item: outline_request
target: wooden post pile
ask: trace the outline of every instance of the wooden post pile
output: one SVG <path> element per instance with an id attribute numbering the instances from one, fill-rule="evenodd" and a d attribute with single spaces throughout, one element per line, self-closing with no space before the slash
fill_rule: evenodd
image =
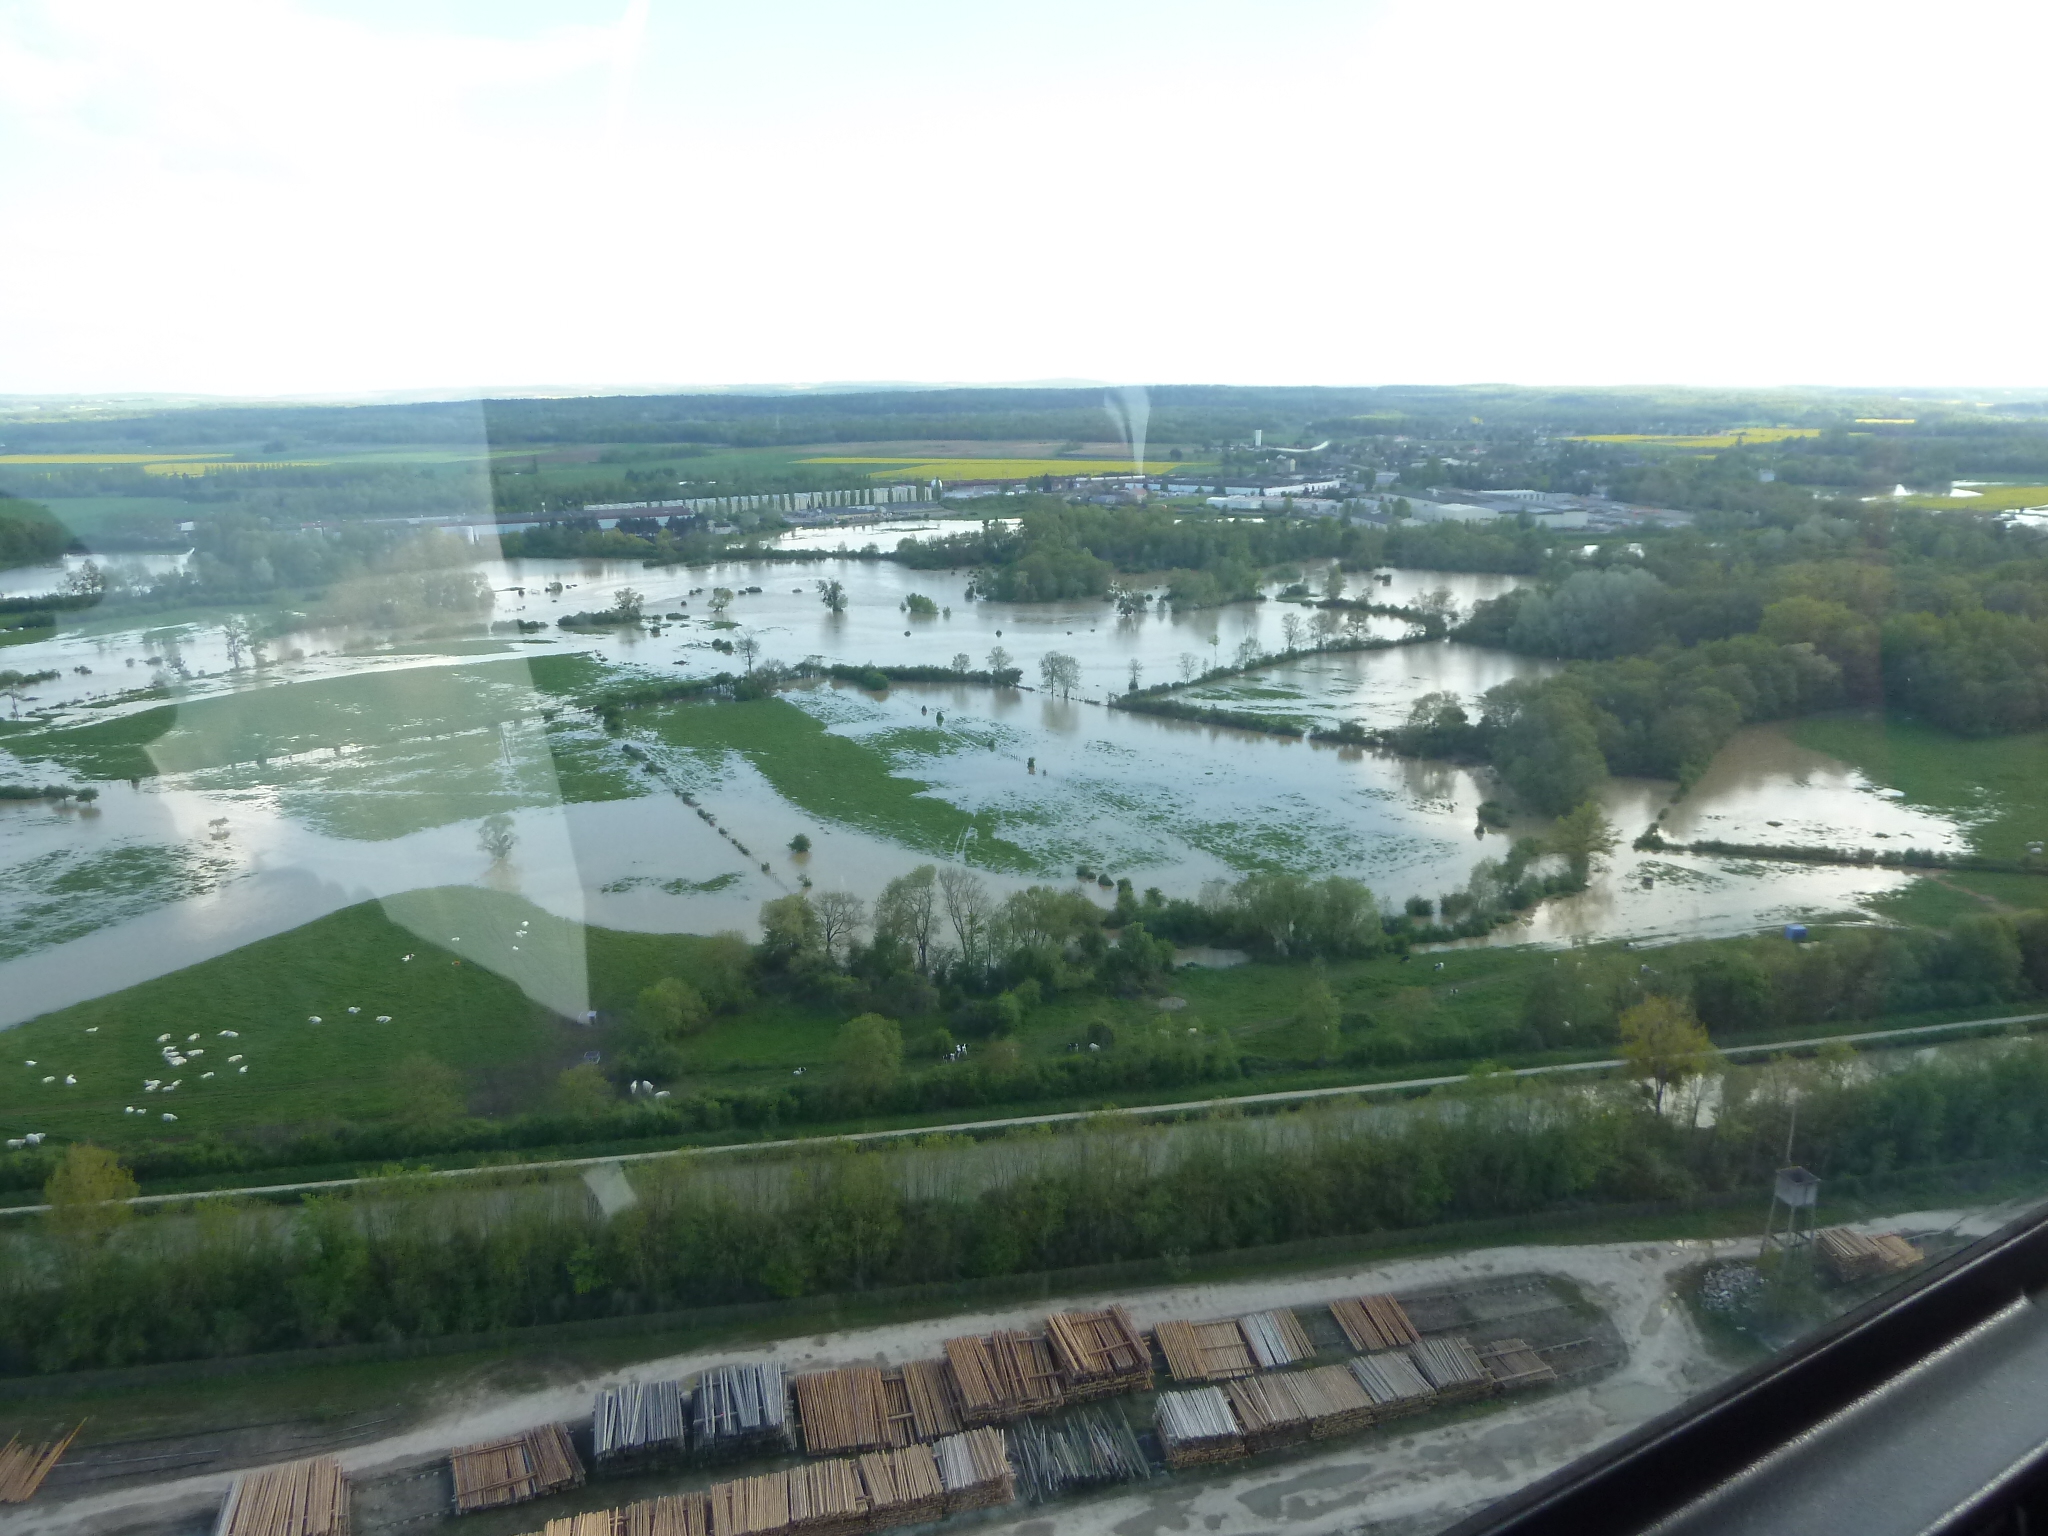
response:
<path id="1" fill-rule="evenodd" d="M 698 1379 L 692 1398 L 691 1444 L 697 1455 L 718 1457 L 784 1449 L 790 1445 L 786 1390 L 780 1364 L 772 1362 L 708 1368 Z"/>
<path id="2" fill-rule="evenodd" d="M 1160 1323 L 1154 1332 L 1173 1379 L 1179 1382 L 1210 1382 L 1250 1374 L 1255 1368 L 1245 1337 L 1236 1321 L 1196 1323 L 1174 1320 Z"/>
<path id="3" fill-rule="evenodd" d="M 1352 1347 L 1361 1352 L 1380 1352 L 1414 1344 L 1420 1337 L 1399 1301 L 1389 1295 L 1368 1295 L 1357 1298 L 1340 1300 L 1331 1304 L 1331 1311 Z"/>
<path id="4" fill-rule="evenodd" d="M 963 1421 L 972 1427 L 1000 1423 L 1059 1406 L 1063 1399 L 1060 1377 L 1045 1336 L 1005 1330 L 985 1338 L 970 1336 L 945 1340 L 946 1354 L 959 1389 Z"/>
<path id="5" fill-rule="evenodd" d="M 872 1528 L 917 1524 L 940 1518 L 946 1511 L 946 1494 L 938 1463 L 930 1447 L 920 1444 L 889 1451 L 868 1453 L 857 1460 Z"/>
<path id="6" fill-rule="evenodd" d="M 1098 1311 L 1055 1313 L 1048 1318 L 1047 1337 L 1054 1363 L 1059 1367 L 1066 1397 L 1072 1401 L 1084 1401 L 1125 1392 L 1144 1390 L 1151 1385 L 1151 1352 L 1122 1305 Z"/>
<path id="7" fill-rule="evenodd" d="M 852 1450 L 878 1450 L 890 1445 L 887 1410 L 884 1401 L 881 1370 L 873 1367 L 854 1367 L 801 1375 L 791 1381 L 807 1453 L 814 1456 Z"/>
<path id="8" fill-rule="evenodd" d="M 1479 1351 L 1479 1358 L 1502 1390 L 1518 1390 L 1552 1383 L 1557 1379 L 1554 1368 L 1523 1340 L 1510 1338 L 1499 1340 Z"/>
<path id="9" fill-rule="evenodd" d="M 951 1513 L 1012 1503 L 1016 1496 L 1014 1473 L 1003 1431 L 992 1428 L 980 1428 L 944 1437 L 932 1448 L 944 1492 L 944 1513 Z"/>
<path id="10" fill-rule="evenodd" d="M 712 1536 L 769 1536 L 786 1531 L 790 1524 L 789 1474 L 780 1471 L 713 1484 L 707 1492 Z"/>
<path id="11" fill-rule="evenodd" d="M 1382 1421 L 1428 1408 L 1435 1403 L 1435 1390 L 1404 1349 L 1358 1357 L 1348 1362 L 1348 1368 L 1372 1402 L 1375 1418 Z"/>
<path id="12" fill-rule="evenodd" d="M 453 1453 L 450 1459 L 454 1481 L 456 1513 L 465 1513 L 517 1503 L 577 1485 L 584 1481 L 584 1469 L 563 1426 L 551 1423 L 507 1439 L 469 1446 Z"/>
<path id="13" fill-rule="evenodd" d="M 346 1536 L 350 1528 L 349 1485 L 334 1457 L 319 1456 L 267 1468 L 239 1476 L 230 1490 L 215 1528 L 215 1536 Z"/>
<path id="14" fill-rule="evenodd" d="M 1448 1335 L 1421 1341 L 1409 1347 L 1408 1353 L 1435 1391 L 1439 1402 L 1454 1403 L 1491 1394 L 1499 1387 L 1463 1335 Z"/>
<path id="15" fill-rule="evenodd" d="M 1922 1251 L 1895 1233 L 1866 1236 L 1846 1228 L 1839 1227 L 1820 1230 L 1815 1239 L 1822 1259 L 1839 1280 L 1848 1282 L 1900 1272 L 1921 1261 L 1924 1256 Z"/>
<path id="16" fill-rule="evenodd" d="M 1277 1374 L 1228 1381 L 1223 1388 L 1243 1435 L 1245 1449 L 1251 1453 L 1259 1453 L 1303 1442 L 1310 1438 L 1310 1419 L 1308 1410 L 1292 1389 L 1293 1375 Z"/>
<path id="17" fill-rule="evenodd" d="M 1156 1400 L 1154 1420 L 1167 1465 L 1175 1469 L 1239 1459 L 1248 1454 L 1246 1441 L 1223 1388 L 1210 1386 L 1161 1393 Z"/>
<path id="18" fill-rule="evenodd" d="M 548 1520 L 542 1530 L 532 1536 L 622 1536 L 626 1510 L 607 1509 Z"/>
<path id="19" fill-rule="evenodd" d="M 909 1362 L 902 1368 L 899 1379 L 910 1414 L 914 1440 L 928 1441 L 959 1432 L 965 1426 L 961 1417 L 959 1397 L 950 1362 L 940 1359 Z M 890 1375 L 884 1374 L 885 1389 L 889 1387 Z"/>
<path id="20" fill-rule="evenodd" d="M 621 1517 L 615 1536 L 711 1536 L 708 1498 L 702 1491 L 678 1495 L 663 1496 L 629 1505 L 619 1512 Z M 551 1529 L 546 1536 L 557 1536 Z"/>
<path id="21" fill-rule="evenodd" d="M 1011 1443 L 1033 1499 L 1042 1502 L 1070 1491 L 1141 1479 L 1150 1476 L 1150 1468 L 1122 1413 L 1097 1404 L 1056 1420 L 1030 1419 L 1021 1422 L 1011 1431 Z M 1221 1394 L 1215 1387 L 1198 1390 Z"/>
<path id="22" fill-rule="evenodd" d="M 594 1460 L 601 1466 L 648 1465 L 679 1458 L 685 1449 L 688 1429 L 689 1395 L 680 1380 L 645 1383 L 631 1381 L 597 1391 L 593 1407 Z"/>
<path id="23" fill-rule="evenodd" d="M 836 1458 L 794 1466 L 785 1474 L 790 1529 L 822 1536 L 842 1536 L 867 1527 L 868 1502 L 856 1462 L 848 1458 Z"/>
<path id="24" fill-rule="evenodd" d="M 1322 1439 L 1356 1432 L 1370 1425 L 1376 1417 L 1371 1399 L 1353 1375 L 1342 1365 L 1333 1365 L 1295 1373 L 1288 1373 L 1278 1378 L 1289 1382 L 1297 1399 L 1308 1412 L 1311 1439 Z"/>
<path id="25" fill-rule="evenodd" d="M 22 1442 L 19 1435 L 13 1436 L 0 1452 L 0 1503 L 24 1503 L 35 1494 L 84 1425 L 82 1421 L 58 1441 L 34 1444 Z"/>
<path id="26" fill-rule="evenodd" d="M 1272 1370 L 1311 1358 L 1315 1352 L 1313 1345 L 1293 1312 L 1287 1308 L 1247 1315 L 1238 1320 L 1238 1325 L 1251 1355 L 1261 1370 Z"/>

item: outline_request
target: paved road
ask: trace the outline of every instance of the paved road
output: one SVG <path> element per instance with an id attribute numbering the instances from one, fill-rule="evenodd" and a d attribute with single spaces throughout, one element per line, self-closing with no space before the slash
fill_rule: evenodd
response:
<path id="1" fill-rule="evenodd" d="M 1114 1117 L 1137 1118 L 1177 1115 L 1200 1111 L 1432 1088 L 1466 1081 L 1469 1074 L 1450 1075 L 1210 1098 L 1175 1103 L 985 1119 L 942 1125 L 751 1142 L 431 1171 L 431 1177 L 454 1179 L 538 1170 L 571 1170 L 679 1157 L 784 1149 L 832 1142 L 863 1143 L 939 1135 L 980 1132 Z M 2048 1021 L 2048 1011 L 1726 1048 L 1721 1054 L 1732 1057 L 1816 1048 L 1831 1043 L 1857 1044 Z M 265 1195 L 340 1189 L 382 1181 L 374 1176 L 137 1196 L 127 1203 L 142 1207 L 203 1199 L 216 1195 Z M 1611 1070 L 1625 1064 L 1618 1057 L 1599 1060 L 1514 1069 L 1506 1075 L 1521 1077 Z M 47 1212 L 47 1204 L 0 1208 L 0 1216 Z"/>

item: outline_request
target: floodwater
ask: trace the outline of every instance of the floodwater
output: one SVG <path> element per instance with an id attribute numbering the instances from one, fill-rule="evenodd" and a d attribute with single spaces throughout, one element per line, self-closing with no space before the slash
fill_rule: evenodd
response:
<path id="1" fill-rule="evenodd" d="M 1390 902 L 1463 888 L 1475 860 L 1504 851 L 1500 836 L 1474 837 L 1477 805 L 1499 792 L 1473 770 L 1105 709 L 1107 695 L 1229 661 L 1241 644 L 1283 652 L 1286 618 L 1312 612 L 1281 600 L 1123 618 L 1099 600 L 1030 605 L 967 601 L 968 571 L 927 571 L 855 558 L 661 571 L 625 561 L 482 561 L 498 599 L 493 618 L 551 621 L 528 639 L 398 646 L 368 627 L 290 633 L 270 644 L 265 668 L 232 667 L 219 626 L 158 625 L 8 648 L 9 667 L 64 669 L 35 692 L 68 723 L 115 717 L 162 700 L 62 709 L 171 675 L 184 699 L 325 679 L 486 666 L 499 720 L 380 741 L 375 694 L 351 704 L 362 742 L 286 761 L 177 766 L 136 784 L 106 783 L 92 812 L 0 804 L 0 1025 L 184 966 L 354 902 L 447 883 L 496 884 L 566 918 L 643 931 L 751 931 L 761 902 L 797 889 L 798 877 L 865 896 L 923 861 L 964 860 L 1000 891 L 1035 881 L 1071 881 L 1079 864 L 1184 896 L 1259 868 L 1360 877 Z M 892 773 L 940 803 L 933 815 L 870 816 L 794 779 L 771 780 L 751 756 L 664 743 L 636 718 L 628 734 L 664 771 L 645 775 L 586 720 L 541 721 L 564 702 L 535 688 L 519 658 L 577 652 L 659 678 L 735 668 L 710 642 L 746 635 L 768 660 L 985 666 L 997 646 L 1024 669 L 1027 689 L 900 685 L 883 695 L 822 681 L 782 695 L 834 734 L 871 744 Z M 1490 942 L 1690 937 L 1859 910 L 1912 877 L 1891 871 L 1634 853 L 1623 846 L 1583 896 L 1546 904 Z M 1665 822 L 1668 837 L 1805 843 L 1890 837 L 1920 848 L 1958 846 L 1956 824 L 1886 798 L 1846 767 L 1765 730 L 1741 734 Z M 1206 704 L 1321 722 L 1396 723 L 1420 693 L 1451 690 L 1469 701 L 1506 678 L 1547 674 L 1551 664 L 1475 647 L 1432 641 L 1367 652 L 1311 654 L 1194 691 Z M 1390 584 L 1355 576 L 1351 595 L 1401 603 L 1442 588 L 1460 609 L 1514 587 L 1514 577 L 1396 571 Z M 644 593 L 649 614 L 686 614 L 655 632 L 562 632 L 553 618 L 609 605 L 626 586 Z M 1673 786 L 1615 780 L 1605 794 L 1625 843 L 1653 821 Z M 509 865 L 495 869 L 476 846 L 475 817 L 501 807 L 513 816 L 519 845 Z M 796 547 L 891 546 L 910 525 L 790 534 Z M 1040 658 L 1057 650 L 1078 658 L 1082 683 L 1069 700 L 1034 690 Z M 554 775 L 566 751 L 610 776 L 567 803 Z M 846 611 L 828 611 L 815 586 L 827 576 L 845 583 Z M 536 980 L 536 990 L 570 1011 L 575 984 Z M 931 597 L 940 615 L 913 620 L 901 606 L 911 592 Z M 730 837 L 704 823 L 672 790 L 690 789 Z M 815 846 L 801 862 L 784 845 L 801 829 Z M 716 587 L 736 593 L 722 621 L 709 608 Z M 1402 638 L 1406 625 L 1375 619 L 1365 632 Z M 28 763 L 16 778 L 71 777 Z"/>

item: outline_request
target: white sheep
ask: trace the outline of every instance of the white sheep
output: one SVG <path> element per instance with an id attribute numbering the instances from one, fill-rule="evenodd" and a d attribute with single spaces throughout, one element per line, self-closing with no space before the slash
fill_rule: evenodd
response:
<path id="1" fill-rule="evenodd" d="M 309 1016 L 308 1020 L 309 1024 L 316 1025 L 320 1024 L 322 1020 L 320 1016 Z"/>
<path id="2" fill-rule="evenodd" d="M 87 1027 L 85 1031 L 88 1034 L 98 1033 L 98 1026 Z"/>
<path id="3" fill-rule="evenodd" d="M 177 1114 L 166 1112 L 161 1115 L 162 1121 L 169 1122 L 177 1121 Z"/>
<path id="4" fill-rule="evenodd" d="M 349 1006 L 346 1011 L 351 1015 L 355 1015 L 360 1013 L 360 1008 L 356 1006 Z"/>
<path id="5" fill-rule="evenodd" d="M 44 1085 L 53 1084 L 56 1080 L 55 1075 L 46 1075 L 41 1080 Z"/>
<path id="6" fill-rule="evenodd" d="M 168 1042 L 172 1037 L 167 1033 L 158 1035 L 157 1039 L 158 1043 Z"/>
<path id="7" fill-rule="evenodd" d="M 229 1056 L 228 1060 L 230 1064 L 238 1063 L 243 1060 L 243 1056 L 239 1054 Z"/>
<path id="8" fill-rule="evenodd" d="M 201 1074 L 201 1080 L 211 1079 L 216 1074 L 212 1071 L 208 1071 Z"/>
<path id="9" fill-rule="evenodd" d="M 238 1032 L 231 1030 L 222 1030 L 217 1033 L 219 1038 L 233 1039 L 238 1038 Z"/>
<path id="10" fill-rule="evenodd" d="M 74 1074 L 66 1074 L 65 1081 L 66 1086 L 74 1086 L 78 1083 Z"/>
<path id="11" fill-rule="evenodd" d="M 32 1146 L 40 1145 L 45 1138 L 45 1133 L 27 1133 L 23 1138 L 27 1145 Z"/>
<path id="12" fill-rule="evenodd" d="M 238 1068 L 238 1072 L 241 1074 L 246 1074 L 248 1070 L 248 1065 L 244 1065 Z"/>
<path id="13" fill-rule="evenodd" d="M 415 957 L 413 954 L 407 954 L 402 957 L 402 962 L 408 962 Z"/>
<path id="14" fill-rule="evenodd" d="M 27 1059 L 24 1063 L 26 1067 L 33 1068 L 38 1065 L 37 1061 L 33 1059 Z"/>
<path id="15" fill-rule="evenodd" d="M 380 1015 L 376 1017 L 376 1022 L 381 1023 L 387 1023 L 392 1022 L 392 1016 L 388 1015 Z"/>

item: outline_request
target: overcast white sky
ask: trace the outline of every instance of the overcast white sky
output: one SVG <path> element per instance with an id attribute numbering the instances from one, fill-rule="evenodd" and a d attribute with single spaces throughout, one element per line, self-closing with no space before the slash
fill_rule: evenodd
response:
<path id="1" fill-rule="evenodd" d="M 1672 0 L 868 0 L 177 0 L 0 0 L 0 393 L 167 391 L 240 394 L 456 387 L 1080 378 L 1161 382 L 1625 382 L 2035 385 L 2046 382 L 2040 79 L 2048 6 L 2024 2 L 1675 4 Z"/>

